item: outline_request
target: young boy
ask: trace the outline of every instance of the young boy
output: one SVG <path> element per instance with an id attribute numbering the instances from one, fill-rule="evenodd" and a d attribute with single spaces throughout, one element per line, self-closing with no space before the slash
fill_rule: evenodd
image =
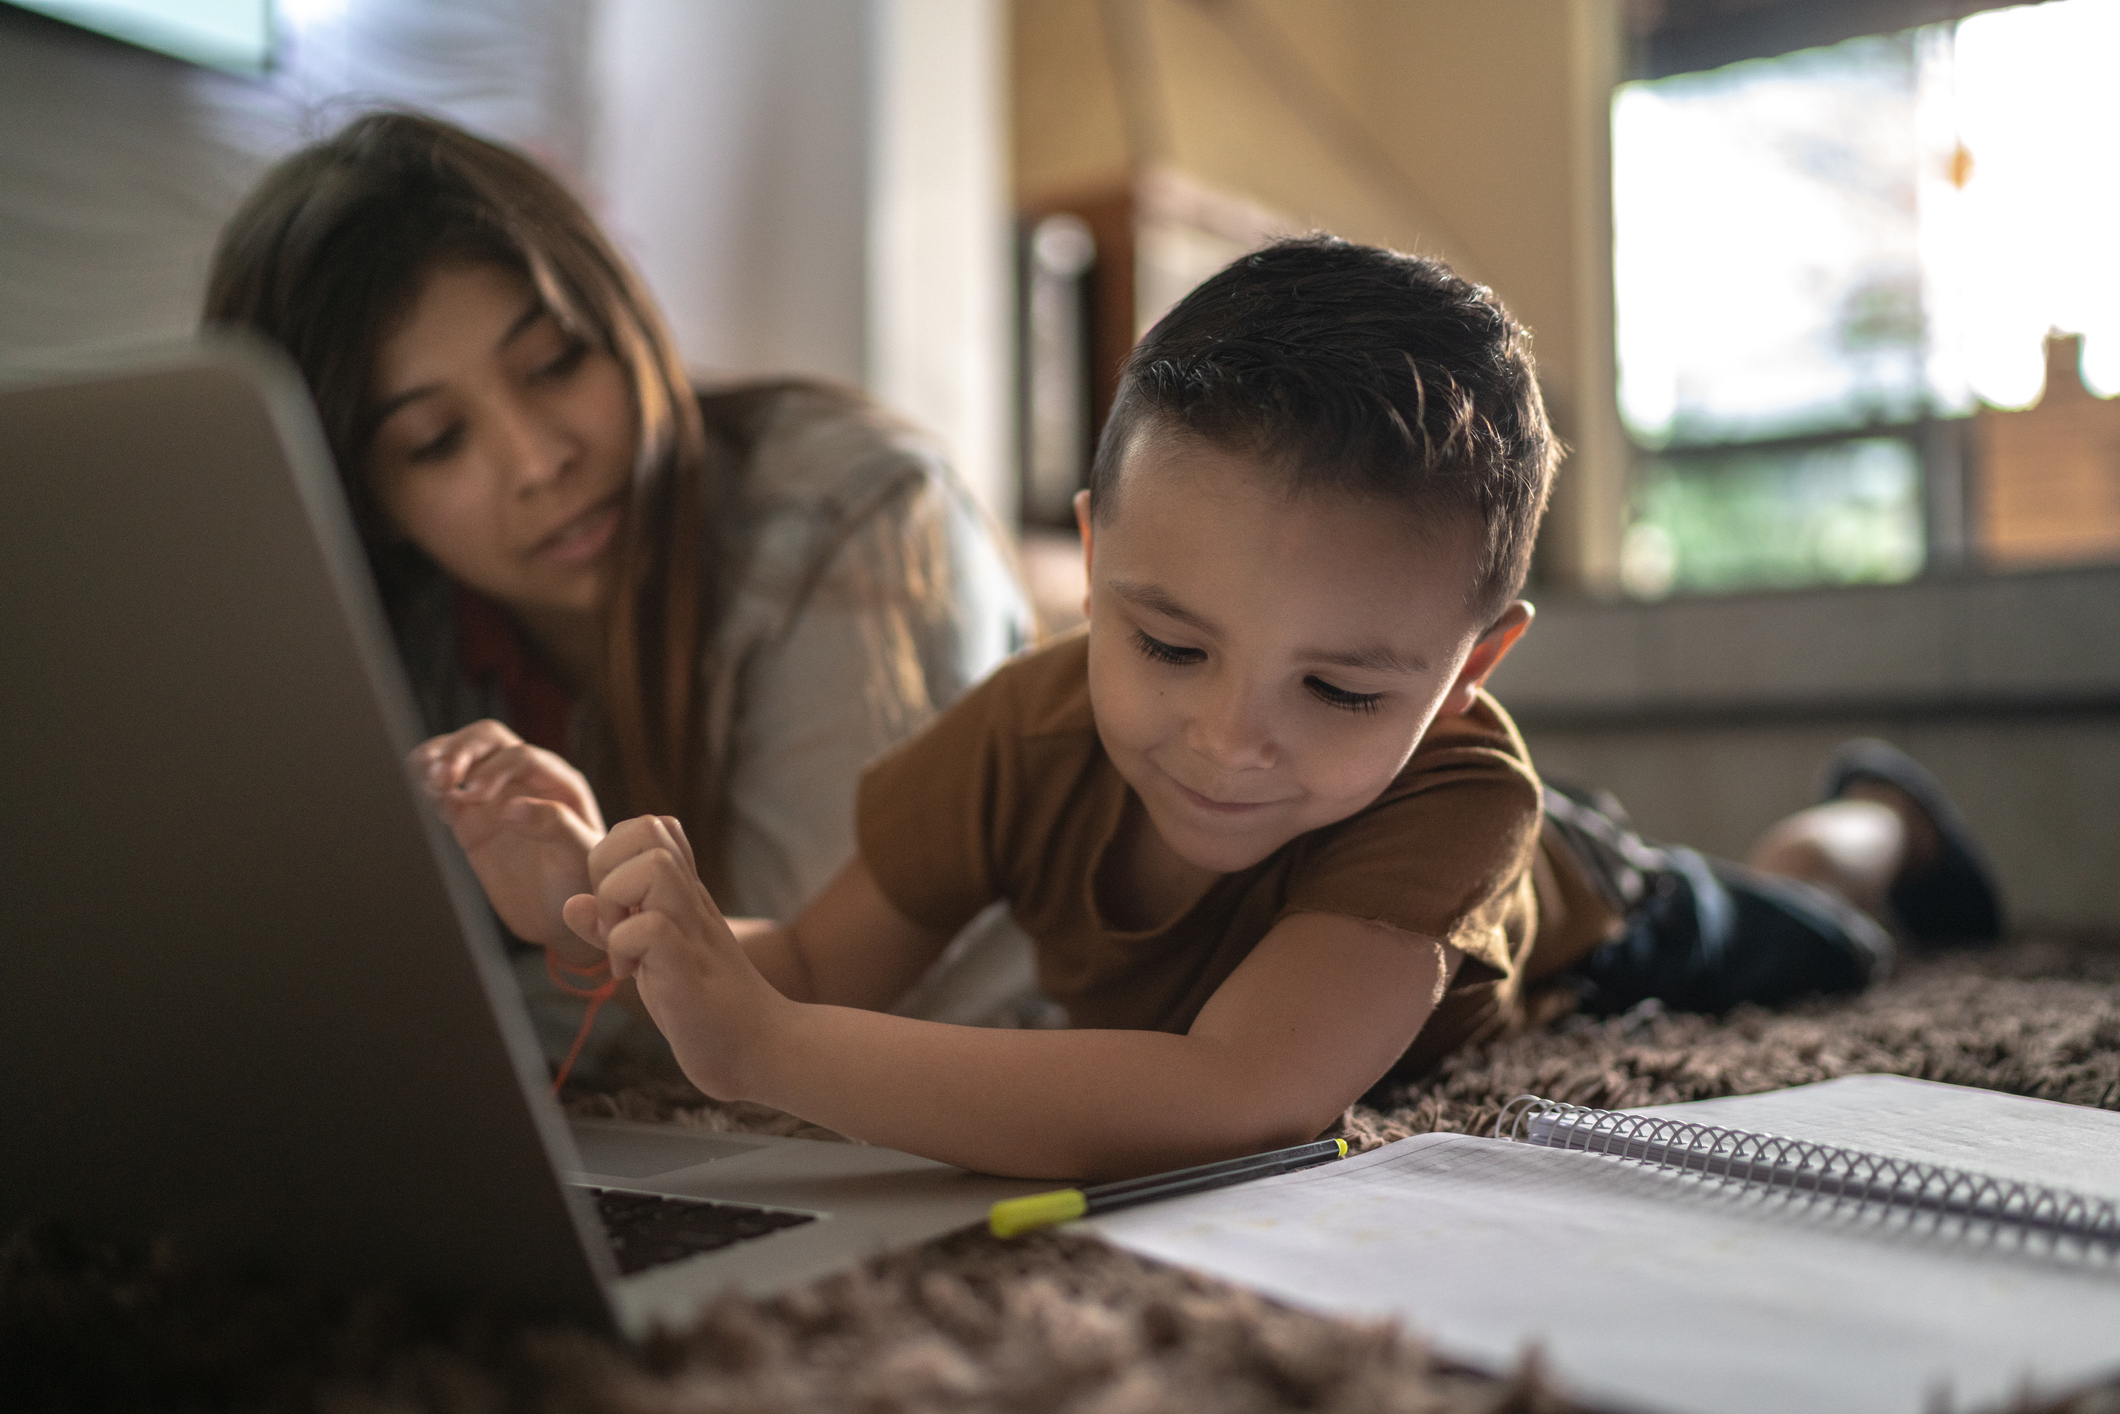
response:
<path id="1" fill-rule="evenodd" d="M 864 775 L 858 799 L 858 857 L 790 924 L 724 919 L 702 885 L 681 826 L 665 816 L 623 822 L 588 854 L 592 891 L 567 900 L 565 922 L 631 979 L 688 1077 L 710 1096 L 764 1102 L 850 1135 L 991 1173 L 1094 1179 L 1167 1169 L 1312 1138 L 1390 1070 L 1417 1071 L 1467 1041 L 1523 1019 L 1530 986 L 1561 978 L 1607 1010 L 1653 993 L 1708 1008 L 1862 985 L 1889 947 L 1874 924 L 1822 891 L 1643 845 L 1593 808 L 1542 792 L 1518 733 L 1482 686 L 1532 620 L 1520 590 L 1557 459 L 1523 334 L 1487 291 L 1428 261 L 1322 238 L 1285 242 L 1243 258 L 1180 301 L 1131 356 L 1078 513 L 1088 562 L 1088 631 L 1013 661 Z M 972 916 L 999 898 L 1036 942 L 1039 985 L 1070 1014 L 1066 1031 L 982 1030 L 885 1014 Z M 1849 800 L 1833 822 L 1899 830 L 1897 806 Z M 1801 874 L 1816 830 L 1781 842 Z M 1874 852 L 1875 887 L 1895 879 L 1900 856 Z M 505 792 L 451 812 L 506 811 Z M 485 869 L 489 892 L 521 882 Z"/>
<path id="2" fill-rule="evenodd" d="M 1319 238 L 1285 243 L 1241 260 L 1181 301 L 1133 355 L 1078 512 L 1089 566 L 1088 631 L 1013 662 L 865 775 L 859 798 L 859 857 L 788 926 L 728 925 L 702 886 L 675 821 L 648 817 L 620 824 L 589 856 L 594 892 L 569 901 L 566 921 L 631 977 L 686 1074 L 710 1096 L 763 1101 L 850 1135 L 993 1173 L 1098 1178 L 1174 1167 L 1311 1138 L 1414 1047 L 1437 1054 L 1510 1011 L 1528 974 L 1589 950 L 1609 923 L 1587 888 L 1538 865 L 1541 793 L 1519 736 L 1481 685 L 1531 622 L 1517 597 L 1557 459 L 1523 335 L 1489 294 L 1431 262 Z M 1073 1030 L 1032 1032 L 950 1027 L 882 1014 L 968 919 L 1002 898 L 1036 943 L 1041 986 L 1070 1013 Z"/>

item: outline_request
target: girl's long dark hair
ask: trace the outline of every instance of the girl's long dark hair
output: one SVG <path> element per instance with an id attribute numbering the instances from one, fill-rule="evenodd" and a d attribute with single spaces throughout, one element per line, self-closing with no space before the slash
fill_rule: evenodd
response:
<path id="1" fill-rule="evenodd" d="M 700 729 L 701 654 L 718 606 L 709 567 L 705 429 L 685 374 L 649 295 L 577 200 L 533 160 L 428 116 L 391 111 L 360 117 L 331 138 L 289 157 L 264 178 L 221 233 L 201 322 L 252 329 L 288 352 L 307 381 L 386 605 L 394 618 L 443 571 L 390 527 L 371 491 L 367 470 L 375 421 L 373 373 L 380 344 L 407 312 L 429 272 L 451 262 L 491 263 L 522 273 L 562 324 L 612 353 L 629 377 L 637 408 L 639 449 L 614 586 L 605 609 L 604 650 L 597 683 L 632 811 L 676 814 L 686 822 L 704 866 L 719 864 L 720 788 L 704 779 L 706 746 Z"/>

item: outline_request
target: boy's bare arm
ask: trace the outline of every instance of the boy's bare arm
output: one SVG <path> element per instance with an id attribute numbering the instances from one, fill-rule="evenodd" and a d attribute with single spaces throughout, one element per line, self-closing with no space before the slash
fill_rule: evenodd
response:
<path id="1" fill-rule="evenodd" d="M 619 827 L 591 862 L 599 891 L 569 904 L 569 922 L 610 948 L 616 972 L 638 974 L 644 999 L 690 1077 L 711 1095 L 769 1103 L 850 1135 L 988 1172 L 1055 1178 L 1104 1178 L 1159 1170 L 1308 1139 L 1324 1128 L 1396 1059 L 1424 1023 L 1456 963 L 1456 952 L 1435 941 L 1335 915 L 1301 914 L 1280 923 L 1212 998 L 1187 1036 L 1131 1031 L 1003 1031 L 920 1022 L 847 1007 L 790 1000 L 753 965 L 697 884 L 682 838 L 635 822 Z M 794 933 L 834 979 L 868 939 L 909 949 L 924 932 L 898 915 L 858 860 L 796 924 Z"/>
<path id="2" fill-rule="evenodd" d="M 751 1097 L 860 1138 L 989 1173 L 1102 1180 L 1165 1170 L 1309 1140 L 1323 1130 L 1398 1058 L 1427 1018 L 1458 957 L 1440 943 L 1348 918 L 1315 914 L 1294 916 L 1277 926 L 1211 1000 L 1187 1035 L 1113 1030 L 1019 1031 L 947 1026 L 840 1008 L 803 1007 L 764 1037 Z"/>
<path id="3" fill-rule="evenodd" d="M 839 874 L 790 924 L 744 919 L 730 920 L 732 929 L 758 969 L 789 1000 L 880 1010 L 897 1001 L 947 947 L 950 935 L 912 922 L 887 905 L 888 917 L 877 917 L 870 896 L 882 897 L 858 859 Z"/>

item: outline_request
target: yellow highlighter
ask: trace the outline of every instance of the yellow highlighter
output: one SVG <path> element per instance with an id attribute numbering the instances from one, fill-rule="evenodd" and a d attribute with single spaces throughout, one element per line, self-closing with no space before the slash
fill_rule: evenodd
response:
<path id="1" fill-rule="evenodd" d="M 996 1203 L 990 1211 L 989 1228 L 996 1237 L 1009 1238 L 1036 1229 L 1139 1204 L 1204 1191 L 1303 1168 L 1342 1158 L 1349 1152 L 1345 1139 L 1332 1139 L 1176 1171 L 1077 1189 L 1064 1189 Z"/>

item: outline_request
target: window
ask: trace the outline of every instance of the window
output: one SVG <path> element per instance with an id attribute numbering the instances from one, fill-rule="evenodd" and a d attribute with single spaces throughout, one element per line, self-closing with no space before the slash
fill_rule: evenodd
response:
<path id="1" fill-rule="evenodd" d="M 2120 83 L 2120 0 L 2051 0 L 1936 26 L 1621 86 L 1613 106 L 1616 289 L 1621 415 L 1639 447 L 1623 561 L 1624 583 L 1636 595 L 1901 579 L 1964 558 L 2004 566 L 2120 552 L 2120 399 L 2120 313 Z"/>

